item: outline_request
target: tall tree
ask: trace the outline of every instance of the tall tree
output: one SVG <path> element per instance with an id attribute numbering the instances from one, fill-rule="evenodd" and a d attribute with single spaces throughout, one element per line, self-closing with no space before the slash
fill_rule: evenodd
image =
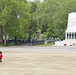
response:
<path id="1" fill-rule="evenodd" d="M 62 1 L 64 0 L 56 0 L 58 1 L 54 0 L 43 0 L 43 1 L 39 7 L 38 8 L 36 12 L 35 13 L 35 19 L 37 20 L 37 24 L 40 28 L 42 32 L 42 33 L 46 33 L 47 37 L 52 37 L 59 38 L 63 39 L 64 37 L 64 33 L 67 25 L 67 21 L 68 15 L 71 11 L 72 12 L 76 11 L 76 7 L 75 9 L 76 4 L 76 0 L 69 0 L 71 1 L 67 0 Z"/>
<path id="2" fill-rule="evenodd" d="M 28 5 L 25 1 L 26 0 L 16 0 L 18 1 L 14 0 L 1 0 L 0 3 L 0 9 L 1 7 L 0 16 L 0 26 L 2 26 L 3 30 L 2 29 L 3 34 L 2 34 L 4 37 L 4 45 L 6 45 L 7 35 L 8 33 L 9 35 L 10 36 L 16 37 L 19 36 L 24 36 L 25 32 L 26 30 L 27 32 L 27 29 L 30 23 L 30 9 Z"/>
<path id="3" fill-rule="evenodd" d="M 38 7 L 38 4 L 41 2 L 38 0 L 33 1 L 35 2 L 29 2 L 31 13 L 30 11 L 31 17 L 31 23 L 28 29 L 29 39 L 32 39 L 30 38 L 34 35 L 33 34 L 37 33 L 37 23 L 34 17 L 34 13 L 35 13 Z"/>

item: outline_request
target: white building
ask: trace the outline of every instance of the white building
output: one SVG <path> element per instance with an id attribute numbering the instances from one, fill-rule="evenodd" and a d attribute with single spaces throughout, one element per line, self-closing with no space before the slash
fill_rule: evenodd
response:
<path id="1" fill-rule="evenodd" d="M 69 13 L 68 17 L 68 21 L 67 28 L 65 32 L 65 40 L 59 42 L 55 42 L 55 45 L 62 46 L 72 46 L 76 44 L 76 12 L 71 12 L 73 13 Z"/>

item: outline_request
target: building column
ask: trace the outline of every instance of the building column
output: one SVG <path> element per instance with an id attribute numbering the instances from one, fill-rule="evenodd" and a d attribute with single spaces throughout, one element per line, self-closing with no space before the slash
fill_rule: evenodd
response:
<path id="1" fill-rule="evenodd" d="M 71 39 L 71 33 L 69 33 L 69 39 Z"/>
<path id="2" fill-rule="evenodd" d="M 72 36 L 72 32 L 71 35 L 71 40 L 73 37 Z"/>
<path id="3" fill-rule="evenodd" d="M 70 33 L 68 33 L 68 39 L 72 38 L 71 37 Z"/>
<path id="4" fill-rule="evenodd" d="M 75 33 L 73 33 L 74 38 L 75 40 Z"/>
<path id="5" fill-rule="evenodd" d="M 65 38 L 68 39 L 76 39 L 76 33 L 74 32 L 66 32 L 65 34 Z"/>
<path id="6" fill-rule="evenodd" d="M 68 38 L 68 32 L 67 34 L 67 40 Z"/>
<path id="7" fill-rule="evenodd" d="M 76 38 L 76 32 L 75 34 L 75 40 Z"/>
<path id="8" fill-rule="evenodd" d="M 72 34 L 72 40 L 73 38 L 73 32 Z"/>

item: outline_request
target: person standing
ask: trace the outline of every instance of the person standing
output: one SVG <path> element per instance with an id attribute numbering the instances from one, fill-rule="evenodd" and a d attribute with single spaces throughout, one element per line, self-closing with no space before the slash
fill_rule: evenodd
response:
<path id="1" fill-rule="evenodd" d="M 0 53 L 0 62 L 2 62 L 2 56 L 3 58 L 2 52 L 1 50 Z"/>

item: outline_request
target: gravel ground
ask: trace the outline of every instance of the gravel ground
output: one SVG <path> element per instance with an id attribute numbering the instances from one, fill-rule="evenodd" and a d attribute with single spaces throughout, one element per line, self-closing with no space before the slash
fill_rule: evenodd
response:
<path id="1" fill-rule="evenodd" d="M 4 62 L 0 63 L 0 75 L 76 75 L 76 47 L 58 47 L 54 46 L 52 47 L 48 46 L 50 47 L 46 47 L 30 46 L 15 46 L 13 47 L 0 47 L 0 49 L 3 53 L 3 61 Z"/>

